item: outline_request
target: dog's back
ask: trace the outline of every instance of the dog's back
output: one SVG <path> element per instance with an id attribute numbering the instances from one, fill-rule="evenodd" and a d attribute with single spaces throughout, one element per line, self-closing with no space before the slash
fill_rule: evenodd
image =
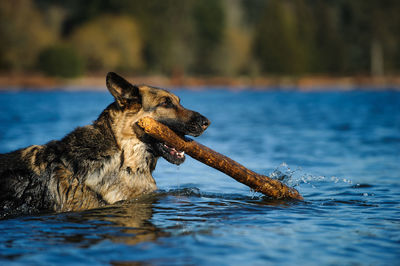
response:
<path id="1" fill-rule="evenodd" d="M 50 202 L 44 200 L 46 191 L 46 176 L 37 176 L 31 169 L 29 159 L 23 155 L 30 148 L 19 150 L 5 154 L 0 154 L 0 205 L 2 208 L 0 211 L 0 218 L 4 216 L 13 215 L 24 213 L 34 213 L 40 210 L 49 208 L 48 203 Z"/>
<path id="2" fill-rule="evenodd" d="M 101 168 L 112 155 L 118 153 L 118 148 L 112 135 L 98 123 L 96 126 L 92 125 L 78 128 L 59 141 L 52 141 L 45 145 L 39 146 L 35 145 L 6 154 L 0 154 L 0 207 L 0 217 L 16 214 L 30 214 L 45 210 L 56 210 L 60 211 L 84 209 L 97 207 L 102 205 L 96 194 L 88 189 L 83 180 L 89 173 Z"/>

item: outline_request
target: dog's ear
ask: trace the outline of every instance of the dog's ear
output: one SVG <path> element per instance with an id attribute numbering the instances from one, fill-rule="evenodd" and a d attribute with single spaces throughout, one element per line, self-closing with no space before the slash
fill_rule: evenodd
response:
<path id="1" fill-rule="evenodd" d="M 125 107 L 134 103 L 137 104 L 141 104 L 141 99 L 138 87 L 133 85 L 117 74 L 113 72 L 108 72 L 106 79 L 106 84 L 108 89 L 113 96 L 120 107 Z"/>

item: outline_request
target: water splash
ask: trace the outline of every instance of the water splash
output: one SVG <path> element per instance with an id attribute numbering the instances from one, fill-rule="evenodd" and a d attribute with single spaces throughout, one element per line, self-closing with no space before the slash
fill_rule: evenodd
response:
<path id="1" fill-rule="evenodd" d="M 291 187 L 295 187 L 301 184 L 310 184 L 314 189 L 315 187 L 314 183 L 320 182 L 324 182 L 343 183 L 352 184 L 352 180 L 345 178 L 341 178 L 334 176 L 329 177 L 323 176 L 318 176 L 306 173 L 300 168 L 293 170 L 284 162 L 276 168 L 269 176 L 274 179 L 276 179 L 287 185 Z"/>

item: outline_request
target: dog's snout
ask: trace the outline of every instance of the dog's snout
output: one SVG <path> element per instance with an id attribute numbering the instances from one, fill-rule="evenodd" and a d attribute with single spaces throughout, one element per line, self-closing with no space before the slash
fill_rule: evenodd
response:
<path id="1" fill-rule="evenodd" d="M 200 124 L 203 130 L 206 130 L 210 124 L 210 122 L 206 117 L 202 116 L 202 120 L 201 120 Z"/>
<path id="2" fill-rule="evenodd" d="M 192 116 L 191 121 L 187 125 L 186 130 L 187 128 L 187 134 L 194 136 L 199 136 L 207 129 L 211 122 L 205 117 L 202 115 L 196 112 L 192 112 Z"/>
<path id="3" fill-rule="evenodd" d="M 199 127 L 200 125 L 200 127 L 203 131 L 207 129 L 211 122 L 207 118 L 202 115 L 198 113 L 196 113 L 196 115 L 195 124 L 196 122 Z"/>

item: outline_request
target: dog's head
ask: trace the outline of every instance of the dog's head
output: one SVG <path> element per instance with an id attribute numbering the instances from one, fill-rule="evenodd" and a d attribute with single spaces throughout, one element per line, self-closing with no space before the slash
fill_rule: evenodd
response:
<path id="1" fill-rule="evenodd" d="M 135 123 L 142 117 L 148 116 L 166 125 L 179 135 L 182 136 L 186 135 L 197 136 L 201 135 L 204 131 L 209 126 L 210 122 L 207 118 L 197 112 L 186 109 L 180 103 L 180 99 L 175 95 L 163 89 L 142 85 L 133 85 L 115 73 L 109 72 L 106 79 L 108 89 L 114 97 L 116 106 L 122 114 L 121 124 L 121 135 L 127 138 L 131 137 L 135 137 L 146 143 L 151 153 L 157 157 L 161 156 L 171 163 L 179 165 L 185 160 L 184 153 L 157 141 L 144 133 L 144 131 Z"/>

